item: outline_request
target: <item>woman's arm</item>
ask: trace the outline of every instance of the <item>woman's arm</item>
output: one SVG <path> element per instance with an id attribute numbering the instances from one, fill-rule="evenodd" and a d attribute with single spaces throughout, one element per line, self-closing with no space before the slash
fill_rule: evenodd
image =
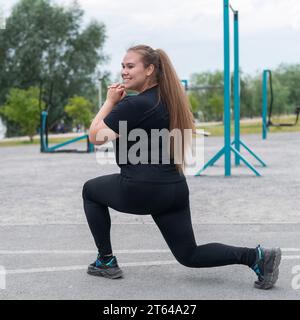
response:
<path id="1" fill-rule="evenodd" d="M 115 105 L 122 99 L 126 96 L 126 93 L 123 85 L 118 84 L 110 87 L 107 94 L 107 98 L 105 102 L 101 108 L 92 122 L 89 131 L 89 139 L 91 143 L 97 145 L 101 145 L 105 143 L 113 140 L 119 137 L 119 135 L 108 127 L 103 120 L 112 110 Z"/>

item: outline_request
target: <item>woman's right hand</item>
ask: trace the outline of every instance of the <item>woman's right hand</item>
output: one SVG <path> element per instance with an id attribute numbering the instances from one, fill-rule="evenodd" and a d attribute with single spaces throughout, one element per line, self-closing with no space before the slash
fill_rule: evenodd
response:
<path id="1" fill-rule="evenodd" d="M 115 105 L 127 95 L 124 84 L 116 83 L 109 85 L 108 87 L 107 96 L 107 100 L 108 100 Z"/>

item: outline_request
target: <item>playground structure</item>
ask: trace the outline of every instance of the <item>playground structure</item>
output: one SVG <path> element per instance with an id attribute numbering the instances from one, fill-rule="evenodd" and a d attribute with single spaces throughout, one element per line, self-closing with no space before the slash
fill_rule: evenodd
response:
<path id="1" fill-rule="evenodd" d="M 239 167 L 241 160 L 256 176 L 260 176 L 260 173 L 241 155 L 241 146 L 251 155 L 264 167 L 266 166 L 265 162 L 252 151 L 240 138 L 240 86 L 239 63 L 239 20 L 238 11 L 234 10 L 230 4 L 230 0 L 223 0 L 224 44 L 224 84 L 223 89 L 224 93 L 224 147 L 197 172 L 196 176 L 200 176 L 203 171 L 210 166 L 213 166 L 216 161 L 224 155 L 224 176 L 231 176 L 231 152 L 233 152 L 235 156 L 235 165 Z M 83 152 L 72 149 L 73 150 L 57 150 L 67 145 L 83 139 L 87 139 L 87 148 L 85 152 L 94 152 L 94 146 L 89 142 L 87 134 L 56 145 L 49 147 L 48 143 L 47 122 L 47 112 L 43 112 L 41 118 L 41 152 Z M 234 140 L 231 142 L 231 116 L 230 112 L 231 108 L 230 79 L 230 9 L 233 13 L 234 19 L 234 92 L 233 96 L 234 100 Z M 190 90 L 195 89 L 194 87 L 189 87 L 187 80 L 181 80 L 186 90 Z M 209 86 L 201 86 L 196 88 L 197 89 L 213 89 Z"/>
<path id="2" fill-rule="evenodd" d="M 94 152 L 94 145 L 89 142 L 89 138 L 87 134 L 77 137 L 56 145 L 50 146 L 49 147 L 48 139 L 48 135 L 47 122 L 48 112 L 44 110 L 41 114 L 41 118 L 40 139 L 40 151 L 43 153 L 65 152 L 74 152 L 83 153 L 81 152 L 87 153 Z M 79 141 L 81 140 L 86 140 L 87 143 L 87 147 L 85 151 L 74 149 L 60 149 L 65 146 Z"/>
<path id="3" fill-rule="evenodd" d="M 264 141 L 267 137 L 267 133 L 269 129 L 269 127 L 273 126 L 274 127 L 289 127 L 296 126 L 298 122 L 300 110 L 300 106 L 296 107 L 295 112 L 296 117 L 294 122 L 288 123 L 275 123 L 272 121 L 273 105 L 274 98 L 273 87 L 272 74 L 271 70 L 265 70 L 263 71 L 262 80 L 262 138 Z M 270 98 L 269 109 L 268 106 L 268 83 L 269 81 Z"/>
<path id="4" fill-rule="evenodd" d="M 261 175 L 240 153 L 240 147 L 243 146 L 264 168 L 266 165 L 240 138 L 240 86 L 239 63 L 239 23 L 238 12 L 232 8 L 228 0 L 223 0 L 224 38 L 224 147 L 199 170 L 195 176 L 199 176 L 207 168 L 214 165 L 217 160 L 224 155 L 224 176 L 231 176 L 231 152 L 235 153 L 235 165 L 240 166 L 240 159 L 251 170 L 255 173 L 256 177 Z M 231 131 L 230 108 L 231 108 L 230 81 L 230 9 L 233 13 L 234 17 L 234 129 L 234 141 L 231 143 Z"/>

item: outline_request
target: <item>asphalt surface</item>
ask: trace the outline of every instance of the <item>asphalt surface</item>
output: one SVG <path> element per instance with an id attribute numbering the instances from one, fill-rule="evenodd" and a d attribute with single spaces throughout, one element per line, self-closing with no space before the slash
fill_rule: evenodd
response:
<path id="1" fill-rule="evenodd" d="M 110 210 L 112 221 L 111 233 L 113 249 L 124 272 L 124 279 L 112 280 L 86 275 L 86 266 L 95 259 L 96 251 L 85 218 L 82 206 L 81 192 L 83 183 L 90 178 L 119 171 L 116 165 L 98 165 L 95 154 L 74 154 L 70 153 L 40 154 L 37 146 L 15 147 L 0 147 L 1 166 L 0 184 L 0 300 L 23 299 L 41 300 L 46 299 L 95 299 L 99 300 L 118 299 L 132 300 L 137 299 L 190 299 L 235 299 L 300 299 L 300 293 L 300 191 L 300 171 L 299 167 L 300 133 L 270 134 L 267 141 L 262 141 L 259 135 L 251 135 L 243 137 L 248 146 L 268 164 L 264 169 L 243 149 L 243 153 L 263 176 L 257 177 L 243 165 L 239 168 L 233 167 L 231 177 L 224 177 L 223 159 L 219 160 L 214 167 L 209 167 L 201 177 L 188 176 L 192 217 L 196 240 L 199 245 L 209 242 L 220 242 L 232 245 L 254 247 L 258 244 L 268 247 L 279 246 L 283 251 L 279 280 L 273 290 L 263 291 L 253 288 L 256 275 L 247 267 L 238 265 L 203 269 L 187 268 L 177 263 L 165 243 L 158 229 L 150 216 L 139 216 Z M 205 141 L 205 160 L 210 159 L 222 146 L 223 138 L 207 137 Z"/>

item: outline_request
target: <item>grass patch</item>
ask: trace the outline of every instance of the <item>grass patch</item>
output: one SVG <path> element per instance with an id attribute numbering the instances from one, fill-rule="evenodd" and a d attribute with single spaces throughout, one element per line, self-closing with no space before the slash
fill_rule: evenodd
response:
<path id="1" fill-rule="evenodd" d="M 262 125 L 261 121 L 253 122 L 247 122 L 249 121 L 244 122 L 243 119 L 240 124 L 240 131 L 241 135 L 254 134 L 262 134 Z M 224 134 L 224 129 L 223 124 L 220 124 L 216 125 L 207 125 L 199 126 L 196 128 L 203 129 L 211 134 L 211 136 L 223 136 Z M 271 133 L 294 132 L 300 132 L 300 124 L 299 122 L 296 126 L 288 127 L 272 127 L 274 126 L 269 127 L 269 134 Z M 284 120 L 281 120 L 282 123 L 293 123 L 294 120 L 295 122 L 295 117 L 290 117 L 288 118 L 284 118 Z M 234 123 L 235 122 L 231 121 L 231 132 L 233 135 L 234 131 Z M 275 120 L 274 118 L 273 122 L 275 123 L 279 123 L 281 121 Z"/>
<path id="2" fill-rule="evenodd" d="M 40 144 L 40 140 L 39 138 L 35 138 L 32 143 L 28 140 L 23 141 L 0 141 L 0 147 L 11 146 L 17 146 L 34 145 L 38 145 Z M 49 146 L 56 144 L 62 143 L 68 141 L 72 139 L 73 138 L 50 138 L 48 141 Z M 82 140 L 77 142 L 82 142 L 86 143 L 86 140 Z"/>
<path id="3" fill-rule="evenodd" d="M 254 134 L 262 134 L 262 125 L 260 121 L 241 120 L 240 125 L 240 129 L 241 135 Z M 199 129 L 203 129 L 207 132 L 209 132 L 211 136 L 223 136 L 224 132 L 223 124 L 218 124 L 216 125 L 200 125 L 196 127 Z M 37 145 L 41 144 L 39 138 L 35 138 L 33 142 L 30 142 L 29 139 L 25 141 L 15 141 L 17 140 L 9 141 L 0 141 L 0 147 L 11 146 Z M 269 127 L 269 134 L 275 133 L 292 132 L 300 132 L 300 121 L 296 126 L 288 127 Z M 71 139 L 70 137 L 66 138 L 49 138 L 49 146 L 65 142 Z M 285 117 L 280 120 L 274 118 L 273 121 L 275 123 L 283 122 L 284 123 L 293 123 L 295 120 L 295 116 L 288 116 L 290 117 Z M 235 122 L 231 121 L 231 134 L 234 134 L 234 123 Z M 82 140 L 77 142 L 86 143 L 86 140 Z"/>

